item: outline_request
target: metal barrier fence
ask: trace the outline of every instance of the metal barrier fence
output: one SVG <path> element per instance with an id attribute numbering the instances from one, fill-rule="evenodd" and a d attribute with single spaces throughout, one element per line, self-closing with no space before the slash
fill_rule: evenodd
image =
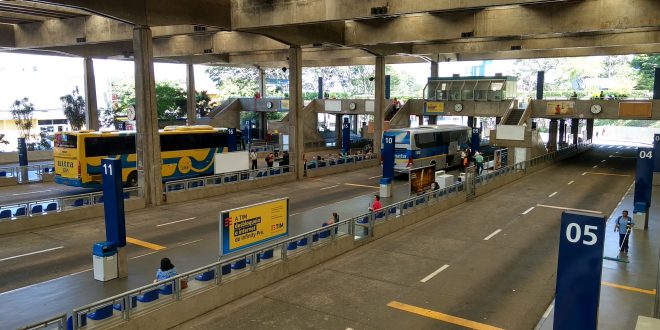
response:
<path id="1" fill-rule="evenodd" d="M 321 245 L 346 236 L 352 236 L 354 240 L 368 239 L 373 236 L 374 223 L 394 220 L 402 215 L 438 202 L 463 191 L 463 184 L 459 183 L 452 186 L 410 198 L 400 202 L 386 206 L 379 210 L 367 213 L 266 245 L 256 250 L 244 253 L 192 270 L 162 281 L 144 286 L 73 310 L 73 329 L 84 327 L 88 323 L 87 318 L 96 319 L 104 319 L 104 326 L 111 322 L 119 323 L 156 309 L 166 304 L 192 296 L 213 286 L 217 286 L 241 275 L 261 268 L 278 261 L 285 261 L 290 256 L 311 251 L 313 247 Z M 188 288 L 182 289 L 182 282 L 186 282 Z M 120 311 L 116 316 L 113 310 Z"/>
<path id="2" fill-rule="evenodd" d="M 334 148 L 340 146 L 340 141 L 330 138 L 332 139 L 326 139 L 322 141 L 305 142 L 304 145 L 305 149 L 318 148 Z M 362 148 L 366 145 L 373 145 L 373 139 L 351 139 L 350 144 L 350 148 Z"/>
<path id="3" fill-rule="evenodd" d="M 378 159 L 378 154 L 371 154 L 358 155 L 354 155 L 338 157 L 334 159 L 310 160 L 306 162 L 305 167 L 308 170 L 333 166 L 339 165 L 354 164 L 363 160 Z"/>
<path id="4" fill-rule="evenodd" d="M 56 329 L 62 330 L 67 328 L 67 313 L 62 314 L 43 321 L 19 328 L 18 330 L 25 330 L 46 329 L 52 329 L 53 327 Z"/>
<path id="5" fill-rule="evenodd" d="M 39 182 L 43 181 L 43 174 L 54 173 L 55 169 L 54 164 L 41 164 L 22 166 L 0 166 L 0 178 L 15 178 L 18 184 L 19 183 Z"/>
<path id="6" fill-rule="evenodd" d="M 181 180 L 169 181 L 164 184 L 163 188 L 166 193 L 178 191 L 182 191 L 222 185 L 231 183 L 235 183 L 254 180 L 283 174 L 293 172 L 295 168 L 293 164 L 286 166 L 281 166 L 262 169 L 233 172 L 226 173 L 209 176 L 187 179 Z"/>
<path id="7" fill-rule="evenodd" d="M 38 216 L 56 212 L 65 211 L 82 207 L 94 206 L 103 203 L 103 191 L 96 192 L 44 199 L 10 204 L 0 205 L 0 221 L 14 220 L 20 218 Z M 135 187 L 133 188 L 124 188 L 124 199 L 134 198 L 140 196 L 141 188 Z"/>
<path id="8" fill-rule="evenodd" d="M 357 241 L 372 238 L 375 224 L 381 222 L 394 221 L 402 215 L 409 214 L 421 208 L 438 203 L 445 199 L 465 192 L 465 183 L 458 183 L 445 188 L 427 192 L 384 207 L 378 210 L 367 213 L 272 243 L 249 252 L 238 254 L 208 265 L 183 273 L 162 281 L 144 286 L 72 310 L 72 329 L 79 329 L 88 326 L 88 318 L 96 322 L 103 321 L 98 325 L 107 326 L 124 322 L 159 308 L 164 305 L 192 296 L 211 287 L 221 285 L 225 282 L 244 277 L 242 275 L 262 268 L 279 261 L 285 261 L 290 256 L 311 251 L 313 247 L 325 244 L 334 240 L 348 236 Z M 489 174 L 493 178 L 525 169 L 529 166 L 535 166 L 548 161 L 564 158 L 591 147 L 587 144 L 581 144 L 521 163 L 504 167 L 493 172 L 479 176 L 482 184 L 487 183 Z M 116 309 L 119 313 L 115 314 Z"/>

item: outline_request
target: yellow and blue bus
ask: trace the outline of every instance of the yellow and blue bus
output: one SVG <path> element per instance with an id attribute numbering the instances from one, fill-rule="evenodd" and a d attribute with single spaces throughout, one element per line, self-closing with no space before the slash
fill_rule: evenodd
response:
<path id="1" fill-rule="evenodd" d="M 386 131 L 387 135 L 395 135 L 395 151 L 394 156 L 395 160 L 394 173 L 408 173 L 410 169 L 430 165 L 435 165 L 436 170 L 443 169 L 461 164 L 460 151 L 468 146 L 471 128 L 467 126 L 447 124 L 445 125 L 431 125 L 414 128 L 391 129 Z"/>
<path id="2" fill-rule="evenodd" d="M 55 137 L 54 150 L 55 182 L 71 186 L 82 187 L 100 187 L 102 183 L 101 160 L 108 157 L 122 159 L 122 180 L 126 186 L 133 186 L 137 185 L 136 150 L 135 131 L 112 131 L 108 132 L 82 131 L 74 132 L 56 132 Z M 229 128 L 215 128 L 204 125 L 198 126 L 169 126 L 159 131 L 160 135 L 162 166 L 162 177 L 165 181 L 210 175 L 214 174 L 214 154 L 228 152 Z M 237 150 L 240 150 L 240 131 L 236 131 Z"/>

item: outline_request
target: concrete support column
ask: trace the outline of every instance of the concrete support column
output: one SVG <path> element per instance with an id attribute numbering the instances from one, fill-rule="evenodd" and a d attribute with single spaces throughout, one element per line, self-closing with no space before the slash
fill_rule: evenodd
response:
<path id="1" fill-rule="evenodd" d="M 295 160 L 294 160 L 296 175 L 299 180 L 303 178 L 304 172 L 303 168 L 304 140 L 303 127 L 304 123 L 303 118 L 303 110 L 302 79 L 302 49 L 298 46 L 292 46 L 289 50 L 289 128 L 289 150 L 293 153 Z"/>
<path id="2" fill-rule="evenodd" d="M 547 147 L 548 151 L 552 152 L 557 150 L 557 139 L 558 123 L 557 119 L 552 119 L 550 120 L 549 131 L 549 136 L 547 144 Z"/>
<path id="3" fill-rule="evenodd" d="M 422 115 L 417 115 L 418 119 L 419 126 L 425 125 L 424 124 L 424 116 Z"/>
<path id="4" fill-rule="evenodd" d="M 566 142 L 565 139 L 565 128 L 566 126 L 565 121 L 564 119 L 560 119 L 559 122 L 559 144 Z"/>
<path id="5" fill-rule="evenodd" d="M 265 73 L 262 67 L 257 67 L 258 71 L 258 91 L 259 93 L 262 98 L 266 97 L 265 80 Z"/>
<path id="6" fill-rule="evenodd" d="M 574 118 L 571 121 L 571 133 L 573 138 L 572 139 L 572 144 L 577 146 L 578 142 L 579 122 L 581 120 Z"/>
<path id="7" fill-rule="evenodd" d="M 656 100 L 660 100 L 660 67 L 656 67 L 654 71 L 654 75 L 653 94 L 653 99 Z"/>
<path id="8" fill-rule="evenodd" d="M 495 117 L 496 121 L 496 125 L 499 125 L 501 121 L 502 117 Z"/>
<path id="9" fill-rule="evenodd" d="M 258 112 L 259 116 L 259 132 L 260 138 L 265 140 L 267 135 L 268 130 L 267 129 L 268 125 L 267 114 L 266 112 Z"/>
<path id="10" fill-rule="evenodd" d="M 88 130 L 99 131 L 99 119 L 96 93 L 95 76 L 92 58 L 84 58 L 84 75 L 85 93 L 86 127 Z"/>
<path id="11" fill-rule="evenodd" d="M 196 102 L 195 84 L 194 77 L 194 66 L 191 64 L 187 64 L 186 84 L 187 88 L 187 125 L 194 125 L 197 119 Z"/>
<path id="12" fill-rule="evenodd" d="M 375 64 L 375 94 L 374 129 L 374 142 L 373 140 L 374 151 L 380 153 L 383 130 L 383 109 L 385 106 L 385 100 L 384 96 L 385 90 L 385 56 L 377 56 Z"/>
<path id="13" fill-rule="evenodd" d="M 437 61 L 431 61 L 430 64 L 430 77 L 438 77 L 439 75 L 439 66 Z"/>
<path id="14" fill-rule="evenodd" d="M 340 114 L 336 114 L 335 123 L 336 144 L 338 146 L 341 141 L 342 137 L 342 118 L 344 116 Z"/>
<path id="15" fill-rule="evenodd" d="M 592 117 L 591 119 L 587 119 L 586 126 L 586 139 L 588 140 L 592 140 L 593 136 L 594 119 Z"/>
<path id="16" fill-rule="evenodd" d="M 162 165 L 158 127 L 153 59 L 152 33 L 149 27 L 137 26 L 133 29 L 133 40 L 135 76 L 136 113 L 137 129 L 136 136 L 137 170 L 138 185 L 142 187 L 143 196 L 148 207 L 162 204 L 162 176 L 161 169 Z"/>
<path id="17" fill-rule="evenodd" d="M 468 116 L 467 119 L 467 126 L 471 127 L 472 128 L 476 127 L 475 126 L 475 117 L 473 116 Z"/>
<path id="18" fill-rule="evenodd" d="M 323 99 L 324 98 L 323 81 L 323 77 L 318 77 L 318 94 L 317 98 L 319 99 Z"/>
<path id="19" fill-rule="evenodd" d="M 538 100 L 542 100 L 543 99 L 544 89 L 544 71 L 538 71 L 537 74 L 536 96 L 537 101 Z"/>

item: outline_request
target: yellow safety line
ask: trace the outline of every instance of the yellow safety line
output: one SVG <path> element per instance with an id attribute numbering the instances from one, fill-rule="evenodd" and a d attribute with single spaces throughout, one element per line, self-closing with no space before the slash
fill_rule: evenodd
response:
<path id="1" fill-rule="evenodd" d="M 655 295 L 656 291 L 655 289 L 653 290 L 639 289 L 641 288 L 632 287 L 603 281 L 601 283 L 602 285 L 621 289 L 635 292 L 647 294 L 651 295 Z"/>
<path id="2" fill-rule="evenodd" d="M 151 243 L 129 237 L 126 237 L 126 241 L 133 244 L 148 248 L 156 251 L 165 249 L 166 247 Z"/>
<path id="3" fill-rule="evenodd" d="M 461 326 L 468 328 L 480 330 L 502 330 L 502 329 L 485 324 L 461 318 L 430 310 L 410 305 L 395 301 L 392 301 L 387 304 L 387 306 L 404 311 L 434 319 Z"/>
<path id="4" fill-rule="evenodd" d="M 591 172 L 584 172 L 587 174 L 599 175 L 612 176 L 629 177 L 632 175 L 611 174 L 612 173 Z"/>
<path id="5" fill-rule="evenodd" d="M 379 189 L 381 187 L 375 186 L 363 185 L 359 184 L 345 183 L 343 184 L 351 186 L 363 187 Z"/>

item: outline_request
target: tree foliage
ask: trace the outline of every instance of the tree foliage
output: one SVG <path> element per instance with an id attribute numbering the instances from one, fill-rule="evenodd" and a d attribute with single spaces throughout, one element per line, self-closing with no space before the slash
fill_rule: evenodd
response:
<path id="1" fill-rule="evenodd" d="M 655 68 L 660 67 L 660 54 L 643 54 L 641 55 L 635 55 L 631 61 L 631 65 L 636 71 L 636 89 L 645 90 L 653 90 L 654 72 Z"/>
<path id="2" fill-rule="evenodd" d="M 64 114 L 73 130 L 76 131 L 80 130 L 85 123 L 86 116 L 85 109 L 86 104 L 84 98 L 80 95 L 78 87 L 76 86 L 72 93 L 59 97 L 62 103 L 63 109 Z"/>
<path id="3" fill-rule="evenodd" d="M 220 92 L 217 96 L 223 100 L 232 97 L 253 97 L 258 90 L 258 70 L 255 68 L 230 67 L 220 66 L 207 67 L 206 72 L 211 80 L 217 85 Z"/>
<path id="4" fill-rule="evenodd" d="M 199 116 L 202 117 L 206 116 L 207 113 L 211 111 L 212 108 L 211 103 L 211 99 L 209 95 L 208 96 L 207 91 L 204 90 L 200 92 L 196 92 L 195 100 L 196 102 L 196 109 Z"/>
<path id="5" fill-rule="evenodd" d="M 10 110 L 12 117 L 17 128 L 19 132 L 19 136 L 26 139 L 26 141 L 30 141 L 30 131 L 33 126 L 33 118 L 34 106 L 27 97 L 20 100 L 17 100 L 11 105 Z"/>
<path id="6" fill-rule="evenodd" d="M 5 134 L 0 134 L 0 144 L 3 144 L 8 145 L 9 143 L 9 141 L 5 140 Z"/>
<path id="7" fill-rule="evenodd" d="M 185 90 L 179 86 L 171 82 L 157 82 L 155 87 L 156 95 L 156 99 L 157 115 L 158 119 L 169 120 L 184 117 L 186 113 L 186 105 L 187 95 Z M 105 126 L 113 126 L 115 115 L 125 115 L 129 106 L 136 104 L 135 97 L 135 88 L 133 84 L 128 83 L 118 85 L 112 84 L 112 91 L 114 102 L 113 104 L 112 115 L 109 110 L 104 111 L 103 122 Z"/>

